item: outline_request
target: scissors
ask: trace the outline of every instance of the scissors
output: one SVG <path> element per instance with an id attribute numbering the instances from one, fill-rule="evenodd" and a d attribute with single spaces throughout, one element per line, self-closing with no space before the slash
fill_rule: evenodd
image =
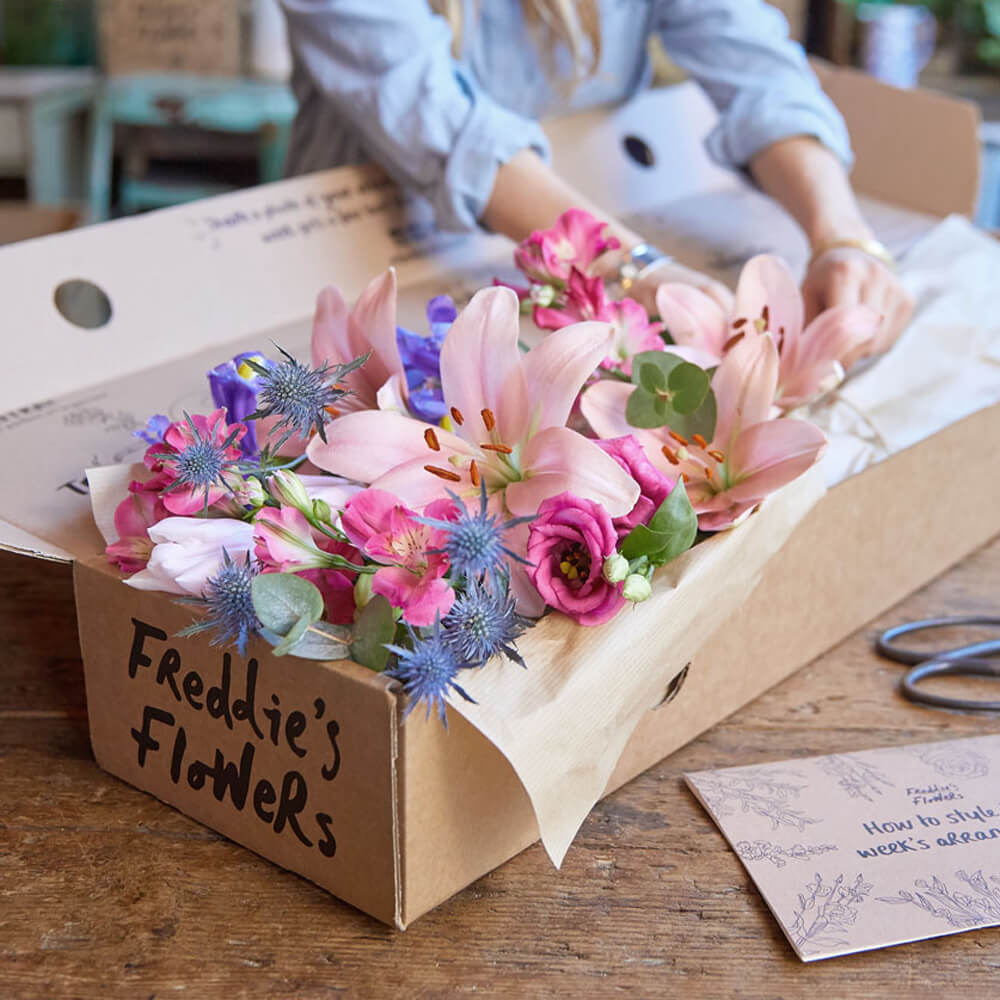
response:
<path id="1" fill-rule="evenodd" d="M 972 676 L 1000 678 L 1000 662 L 985 658 L 1000 655 L 1000 638 L 944 649 L 915 649 L 897 645 L 894 640 L 914 633 L 955 626 L 986 626 L 1000 631 L 1000 617 L 972 615 L 919 620 L 891 628 L 883 632 L 876 641 L 876 651 L 887 659 L 911 667 L 901 682 L 901 690 L 905 697 L 912 701 L 935 707 L 971 711 L 1000 711 L 1000 701 L 976 700 L 938 695 L 920 689 L 917 684 L 931 676 Z"/>

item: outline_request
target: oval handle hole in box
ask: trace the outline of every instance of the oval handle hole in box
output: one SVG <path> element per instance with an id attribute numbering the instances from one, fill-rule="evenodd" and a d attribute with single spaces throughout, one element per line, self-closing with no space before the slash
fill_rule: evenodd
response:
<path id="1" fill-rule="evenodd" d="M 640 166 L 647 168 L 654 167 L 656 158 L 654 151 L 646 141 L 632 133 L 624 137 L 623 146 L 628 157 Z"/>
<path id="2" fill-rule="evenodd" d="M 661 700 L 653 706 L 653 710 L 657 710 L 662 708 L 671 702 L 677 697 L 687 678 L 691 664 L 689 661 L 680 672 L 671 679 Z"/>
<path id="3" fill-rule="evenodd" d="M 56 287 L 53 298 L 55 306 L 60 315 L 70 323 L 83 329 L 97 329 L 104 326 L 110 321 L 113 311 L 110 299 L 99 286 L 90 281 L 82 279 L 72 279 L 63 282 Z"/>

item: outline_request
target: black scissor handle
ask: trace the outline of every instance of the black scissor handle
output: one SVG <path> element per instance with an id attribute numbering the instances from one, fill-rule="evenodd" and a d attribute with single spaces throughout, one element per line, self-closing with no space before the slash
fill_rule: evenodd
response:
<path id="1" fill-rule="evenodd" d="M 971 657 L 960 659 L 938 657 L 913 667 L 902 679 L 900 686 L 905 697 L 912 701 L 936 707 L 969 711 L 991 711 L 1000 712 L 1000 701 L 986 701 L 944 696 L 924 691 L 917 687 L 919 682 L 933 676 L 946 676 L 950 675 L 1000 678 L 1000 663 Z"/>
<path id="2" fill-rule="evenodd" d="M 913 633 L 938 628 L 960 626 L 986 626 L 1000 629 L 1000 617 L 980 615 L 967 616 L 953 616 L 915 621 L 891 628 L 882 633 L 876 641 L 876 650 L 882 656 L 898 663 L 913 666 L 932 660 L 938 663 L 985 655 L 1000 654 L 1000 639 L 981 642 L 949 650 L 937 651 L 925 649 L 921 650 L 893 645 L 895 638 Z"/>

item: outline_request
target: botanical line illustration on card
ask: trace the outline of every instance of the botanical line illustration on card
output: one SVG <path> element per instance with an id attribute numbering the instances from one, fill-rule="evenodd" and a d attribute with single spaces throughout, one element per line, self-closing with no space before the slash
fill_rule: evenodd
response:
<path id="1" fill-rule="evenodd" d="M 970 779 L 988 776 L 990 772 L 990 761 L 986 756 L 976 751 L 958 746 L 946 745 L 917 748 L 913 751 L 920 760 L 934 768 L 937 773 L 945 777 Z"/>
<path id="2" fill-rule="evenodd" d="M 817 823 L 816 819 L 793 807 L 790 801 L 797 798 L 806 786 L 789 782 L 783 777 L 802 778 L 802 773 L 790 770 L 786 771 L 747 769 L 739 772 L 717 772 L 700 776 L 699 789 L 712 811 L 721 816 L 731 815 L 738 810 L 744 813 L 751 813 L 770 820 L 773 831 L 785 825 L 803 831 L 807 825 Z"/>
<path id="3" fill-rule="evenodd" d="M 945 920 L 953 928 L 966 928 L 1000 922 L 1000 875 L 990 875 L 988 881 L 980 869 L 971 875 L 963 870 L 957 870 L 954 876 L 971 889 L 971 893 L 957 886 L 953 889 L 935 875 L 930 880 L 922 879 L 913 880 L 914 891 L 900 889 L 895 897 L 876 897 L 880 902 L 916 906 L 939 919 Z"/>
<path id="4" fill-rule="evenodd" d="M 895 785 L 880 769 L 871 763 L 857 756 L 834 755 L 817 759 L 817 766 L 830 777 L 837 779 L 837 786 L 843 789 L 852 798 L 862 798 L 870 802 L 883 794 L 883 788 L 891 788 Z"/>
<path id="5" fill-rule="evenodd" d="M 863 876 L 859 873 L 853 883 L 847 883 L 845 874 L 839 874 L 831 884 L 827 884 L 818 872 L 798 896 L 798 905 L 795 910 L 795 919 L 788 931 L 798 949 L 803 949 L 808 943 L 813 950 L 847 946 L 851 930 L 857 918 L 859 905 L 864 902 L 872 888 L 872 884 L 864 881 Z"/>
<path id="6" fill-rule="evenodd" d="M 804 845 L 799 843 L 786 847 L 764 840 L 757 840 L 753 842 L 743 840 L 735 843 L 735 849 L 738 855 L 744 862 L 765 861 L 769 862 L 777 868 L 784 868 L 789 860 L 805 861 L 815 856 L 839 850 L 838 846 L 834 844 Z"/>

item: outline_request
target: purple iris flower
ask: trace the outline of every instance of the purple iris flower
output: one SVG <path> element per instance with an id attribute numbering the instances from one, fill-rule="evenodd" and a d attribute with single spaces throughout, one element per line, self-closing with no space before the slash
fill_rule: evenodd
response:
<path id="1" fill-rule="evenodd" d="M 158 414 L 150 417 L 145 428 L 133 432 L 133 436 L 139 438 L 144 441 L 149 445 L 163 444 L 164 435 L 171 422 L 168 416 Z"/>
<path id="2" fill-rule="evenodd" d="M 446 407 L 443 399 L 440 370 L 440 354 L 444 339 L 458 313 L 453 300 L 447 295 L 433 297 L 427 304 L 426 312 L 431 334 L 424 336 L 397 326 L 397 342 L 409 389 L 409 409 L 415 417 L 437 424 L 446 415 Z"/>
<path id="3" fill-rule="evenodd" d="M 257 409 L 258 374 L 245 362 L 249 359 L 268 368 L 274 367 L 274 362 L 255 352 L 247 352 L 236 355 L 233 359 L 214 368 L 207 374 L 215 407 L 225 407 L 227 411 L 227 422 L 232 423 L 242 422 Z M 256 459 L 260 454 L 253 422 L 248 422 L 246 434 L 239 445 L 247 459 Z"/>

